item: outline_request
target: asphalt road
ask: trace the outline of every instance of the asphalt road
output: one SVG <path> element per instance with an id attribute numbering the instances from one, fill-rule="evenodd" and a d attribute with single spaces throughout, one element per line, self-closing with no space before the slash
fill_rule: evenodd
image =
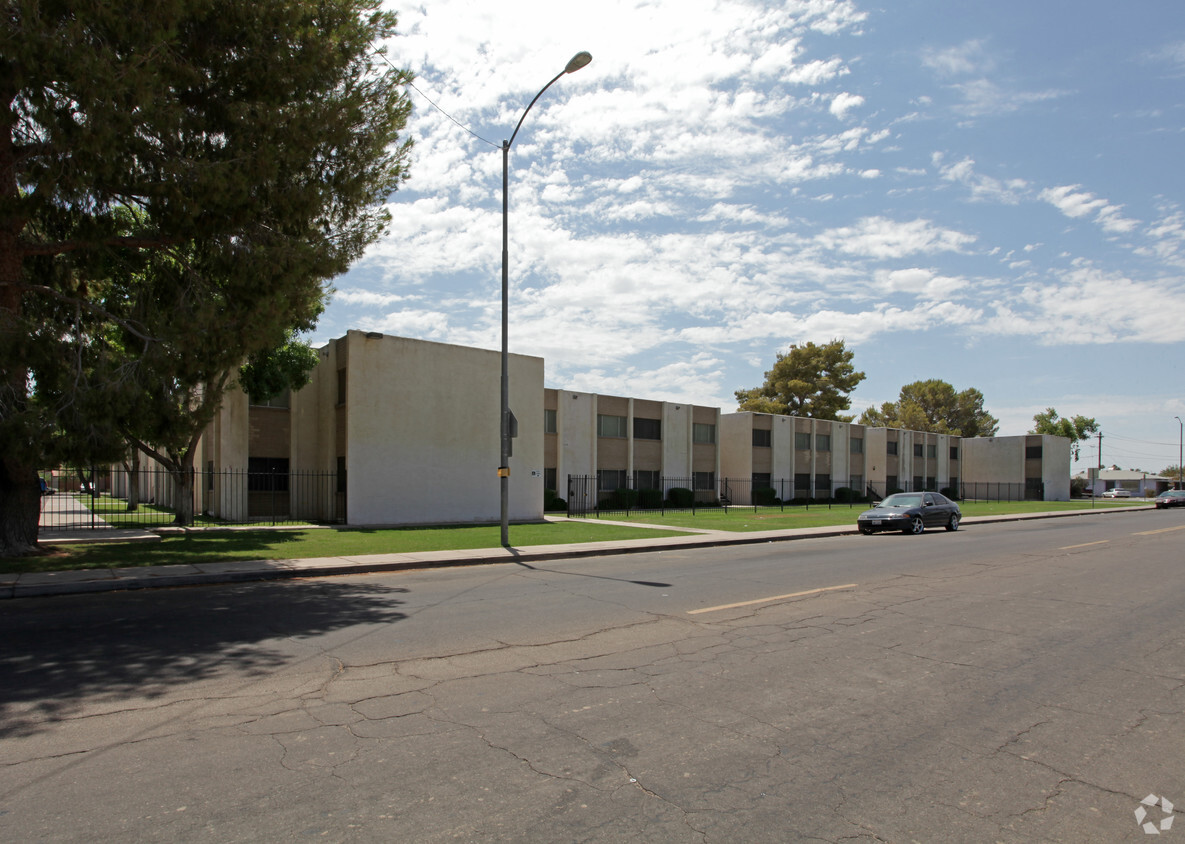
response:
<path id="1" fill-rule="evenodd" d="M 1185 839 L 1161 801 L 1142 810 L 1162 838 L 1150 839 L 1134 815 L 1146 795 L 1185 803 L 1185 511 L 1144 511 L 1070 519 L 970 526 L 955 533 L 842 537 L 765 545 L 287 582 L 6 601 L 0 612 L 0 841 L 710 841 L 1128 841 Z"/>

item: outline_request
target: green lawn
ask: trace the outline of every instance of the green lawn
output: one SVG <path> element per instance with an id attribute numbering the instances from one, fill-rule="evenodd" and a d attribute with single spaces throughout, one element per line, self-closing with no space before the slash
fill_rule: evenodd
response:
<path id="1" fill-rule="evenodd" d="M 500 526 L 480 526 L 391 529 L 311 529 L 208 531 L 165 537 L 159 542 L 76 544 L 52 546 L 51 555 L 0 560 L 0 573 L 70 570 L 270 559 L 287 559 L 443 550 L 497 548 L 500 544 Z M 511 525 L 510 540 L 515 547 L 661 537 L 681 534 L 676 530 L 660 530 L 571 522 Z"/>
<path id="2" fill-rule="evenodd" d="M 494 548 L 500 545 L 500 528 L 489 526 L 390 529 L 310 529 L 201 531 L 179 536 L 167 536 L 158 542 L 55 545 L 49 555 L 16 559 L 0 559 L 0 573 L 71 570 L 271 559 L 287 559 L 443 550 Z M 853 524 L 864 506 L 815 506 L 807 507 L 717 510 L 703 510 L 696 513 L 653 513 L 605 516 L 605 523 L 566 521 L 511 526 L 510 537 L 514 547 L 618 540 L 679 535 L 679 530 L 658 530 L 617 525 L 610 522 L 627 522 L 655 524 L 673 528 L 693 528 L 742 532 Z M 990 515 L 1091 509 L 1090 502 L 960 502 L 964 516 Z M 1096 508 L 1147 504 L 1138 500 L 1097 502 Z"/>

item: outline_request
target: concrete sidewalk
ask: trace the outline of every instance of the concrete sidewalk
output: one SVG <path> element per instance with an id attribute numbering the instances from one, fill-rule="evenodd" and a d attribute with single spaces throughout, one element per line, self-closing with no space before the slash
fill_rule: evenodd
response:
<path id="1" fill-rule="evenodd" d="M 689 529 L 687 535 L 601 542 L 505 548 L 382 554 L 343 557 L 210 563 L 9 574 L 0 574 L 0 599 L 170 587 L 221 584 L 293 578 L 383 572 L 496 563 L 532 562 L 558 559 L 777 542 L 858 534 L 853 520 L 853 524 L 761 532 L 738 532 Z M 987 523 L 1084 516 L 1139 511 L 1150 507 L 1130 507 L 964 518 L 963 527 Z M 160 541 L 155 534 L 135 531 L 103 531 L 103 541 Z M 582 521 L 638 527 L 645 525 L 594 519 Z M 658 530 L 679 529 L 661 525 L 651 525 Z M 47 542 L 62 541 L 50 537 Z"/>

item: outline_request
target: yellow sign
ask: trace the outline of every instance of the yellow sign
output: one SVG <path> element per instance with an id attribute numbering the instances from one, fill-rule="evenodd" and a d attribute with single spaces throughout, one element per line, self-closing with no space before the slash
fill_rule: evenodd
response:
<path id="1" fill-rule="evenodd" d="M 503 477 L 508 478 L 510 477 L 510 471 L 509 467 L 499 467 L 498 472 L 498 477 L 503 478 Z"/>

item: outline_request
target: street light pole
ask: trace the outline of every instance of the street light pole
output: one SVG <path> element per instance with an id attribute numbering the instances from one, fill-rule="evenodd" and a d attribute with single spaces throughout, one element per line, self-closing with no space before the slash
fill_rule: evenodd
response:
<path id="1" fill-rule="evenodd" d="M 508 275 L 508 191 L 509 151 L 529 111 L 546 90 L 563 75 L 572 73 L 588 65 L 593 60 L 590 53 L 583 51 L 573 56 L 562 71 L 544 86 L 525 109 L 509 140 L 504 140 L 502 147 L 503 163 L 502 196 L 502 260 L 501 365 L 500 434 L 501 451 L 498 473 L 500 481 L 500 508 L 501 546 L 509 548 L 509 460 L 511 452 L 511 415 L 509 404 L 508 315 L 509 292 Z"/>

